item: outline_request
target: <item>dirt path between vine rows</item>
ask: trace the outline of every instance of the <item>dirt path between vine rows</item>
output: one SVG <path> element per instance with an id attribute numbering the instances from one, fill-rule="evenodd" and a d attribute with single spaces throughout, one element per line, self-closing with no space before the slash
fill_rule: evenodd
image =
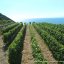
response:
<path id="1" fill-rule="evenodd" d="M 33 26 L 32 25 L 32 29 L 35 35 L 35 37 L 37 41 L 42 53 L 44 57 L 49 63 L 50 64 L 58 64 L 58 62 L 54 59 L 52 54 L 48 47 L 45 43 L 44 41 L 37 32 Z"/>
<path id="2" fill-rule="evenodd" d="M 34 64 L 33 61 L 34 63 L 32 54 L 31 43 L 30 45 L 31 41 L 30 43 L 30 37 L 29 26 L 27 26 L 26 30 L 27 28 L 26 33 L 24 42 L 23 46 L 24 44 L 22 54 L 22 59 L 21 64 Z"/>
<path id="3" fill-rule="evenodd" d="M 4 43 L 3 42 L 1 34 L 0 37 L 0 64 L 8 64 L 7 54 L 8 53 L 3 51 L 3 47 Z"/>

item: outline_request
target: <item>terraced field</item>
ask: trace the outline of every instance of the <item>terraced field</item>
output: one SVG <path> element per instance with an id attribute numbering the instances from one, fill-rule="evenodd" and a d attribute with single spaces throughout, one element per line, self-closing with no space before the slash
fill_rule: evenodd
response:
<path id="1" fill-rule="evenodd" d="M 6 27 L 2 29 L 0 37 L 0 64 L 64 64 L 64 25 L 58 24 L 42 23 L 31 23 L 33 24 L 29 23 L 27 24 L 19 23 L 12 23 L 6 26 Z"/>

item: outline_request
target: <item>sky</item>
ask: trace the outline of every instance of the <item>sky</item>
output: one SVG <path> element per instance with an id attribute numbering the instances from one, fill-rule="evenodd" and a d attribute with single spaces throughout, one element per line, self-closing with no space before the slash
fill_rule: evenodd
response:
<path id="1" fill-rule="evenodd" d="M 13 20 L 18 21 L 20 21 L 24 19 L 37 18 L 51 18 L 60 17 L 64 17 L 64 0 L 1 0 L 0 3 L 0 13 L 1 13 L 7 16 Z"/>

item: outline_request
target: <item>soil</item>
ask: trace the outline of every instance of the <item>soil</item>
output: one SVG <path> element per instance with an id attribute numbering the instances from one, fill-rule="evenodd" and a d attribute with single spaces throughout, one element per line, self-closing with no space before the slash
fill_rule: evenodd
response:
<path id="1" fill-rule="evenodd" d="M 7 54 L 8 53 L 3 51 L 3 46 L 4 44 L 2 39 L 2 35 L 0 35 L 0 64 L 8 64 Z"/>
<path id="2" fill-rule="evenodd" d="M 26 31 L 26 33 L 24 42 L 23 46 L 24 44 L 22 54 L 22 59 L 21 64 L 34 64 L 33 61 L 34 63 L 33 59 L 31 46 L 30 37 L 29 26 L 27 26 Z"/>
<path id="3" fill-rule="evenodd" d="M 50 64 L 58 64 L 58 61 L 55 60 L 51 52 L 46 44 L 39 34 L 37 32 L 33 26 L 32 25 L 32 29 L 35 35 L 35 37 L 39 46 L 44 57 L 49 63 Z"/>

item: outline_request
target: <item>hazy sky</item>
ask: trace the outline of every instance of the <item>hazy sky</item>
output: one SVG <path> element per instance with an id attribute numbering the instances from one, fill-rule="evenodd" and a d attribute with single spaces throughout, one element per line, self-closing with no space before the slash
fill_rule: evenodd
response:
<path id="1" fill-rule="evenodd" d="M 54 17 L 64 17 L 64 0 L 0 0 L 0 13 L 1 13 L 9 17 L 14 20 L 19 21 L 23 19 L 30 18 L 41 18 Z"/>

